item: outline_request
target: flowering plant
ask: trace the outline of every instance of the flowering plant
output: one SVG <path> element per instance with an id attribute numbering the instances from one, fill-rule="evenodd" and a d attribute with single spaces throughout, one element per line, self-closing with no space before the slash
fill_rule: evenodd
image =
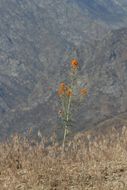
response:
<path id="1" fill-rule="evenodd" d="M 66 136 L 67 136 L 69 132 L 69 128 L 71 120 L 72 111 L 71 110 L 72 101 L 74 96 L 74 89 L 76 82 L 77 78 L 77 74 L 79 66 L 77 59 L 72 59 L 71 63 L 70 72 L 70 80 L 69 84 L 65 84 L 65 82 L 61 82 L 59 85 L 58 90 L 57 92 L 60 99 L 61 104 L 62 108 L 59 112 L 59 115 L 63 122 L 64 129 L 63 144 L 63 149 L 65 145 Z M 79 91 L 79 96 L 85 96 L 89 93 L 88 92 L 87 88 L 80 88 Z"/>

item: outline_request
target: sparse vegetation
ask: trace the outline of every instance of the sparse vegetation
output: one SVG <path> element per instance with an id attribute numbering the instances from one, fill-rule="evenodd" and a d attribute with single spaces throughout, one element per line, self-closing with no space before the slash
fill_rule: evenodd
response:
<path id="1" fill-rule="evenodd" d="M 104 134 L 99 134 L 99 132 L 89 131 L 85 132 L 81 134 L 77 134 L 74 138 L 67 143 L 63 154 L 61 146 L 56 142 L 49 146 L 45 146 L 46 140 L 42 139 L 40 143 L 29 141 L 16 135 L 10 140 L 7 142 L 0 144 L 0 189 L 3 190 L 69 190 L 93 190 L 91 189 L 100 190 L 127 190 L 127 128 L 123 127 L 122 129 L 117 130 L 113 128 L 104 132 Z"/>

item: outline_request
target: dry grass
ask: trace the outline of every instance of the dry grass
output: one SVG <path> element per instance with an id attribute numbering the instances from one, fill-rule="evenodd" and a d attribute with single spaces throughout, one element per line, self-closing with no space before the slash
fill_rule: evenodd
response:
<path id="1" fill-rule="evenodd" d="M 40 143 L 30 142 L 25 139 L 21 138 L 16 135 L 9 141 L 5 143 L 0 143 L 0 190 L 93 190 L 127 190 L 127 130 L 124 126 L 120 132 L 119 132 L 113 128 L 108 132 L 104 134 L 106 135 L 96 133 L 91 131 L 76 135 L 73 140 L 71 140 L 66 144 L 66 148 L 64 154 L 58 143 L 53 141 L 53 145 L 46 147 L 43 139 Z"/>

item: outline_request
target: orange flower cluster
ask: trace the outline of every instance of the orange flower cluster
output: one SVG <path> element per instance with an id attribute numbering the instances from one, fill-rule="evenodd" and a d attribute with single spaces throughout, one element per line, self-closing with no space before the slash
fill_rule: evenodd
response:
<path id="1" fill-rule="evenodd" d="M 70 88 L 66 85 L 64 84 L 66 83 L 61 82 L 63 83 L 60 83 L 58 90 L 58 94 L 59 96 L 64 95 L 69 96 L 69 97 L 73 95 L 72 93 L 72 89 Z"/>
<path id="2" fill-rule="evenodd" d="M 63 83 L 60 83 L 58 90 L 58 94 L 59 96 L 64 95 L 66 87 L 65 83 L 61 82 Z"/>
<path id="3" fill-rule="evenodd" d="M 66 95 L 69 97 L 73 95 L 72 91 L 69 87 L 66 91 Z"/>
<path id="4" fill-rule="evenodd" d="M 84 96 L 88 94 L 88 89 L 86 88 L 81 88 L 80 91 L 80 95 L 84 95 Z"/>
<path id="5" fill-rule="evenodd" d="M 78 61 L 75 59 L 74 58 L 71 62 L 71 66 L 73 70 L 74 68 L 74 70 L 78 68 Z"/>

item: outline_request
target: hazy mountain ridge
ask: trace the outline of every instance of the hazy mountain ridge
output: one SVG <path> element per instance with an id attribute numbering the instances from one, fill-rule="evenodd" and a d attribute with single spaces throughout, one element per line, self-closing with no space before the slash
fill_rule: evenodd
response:
<path id="1" fill-rule="evenodd" d="M 85 0 L 77 0 L 76 2 L 79 6 L 83 8 L 84 9 L 82 10 L 87 9 L 90 16 L 95 19 L 96 18 L 105 22 L 109 24 L 113 24 L 115 26 L 117 24 L 121 24 L 122 22 L 126 22 L 127 12 L 127 4 L 126 0 L 121 1 L 117 0 L 105 0 L 107 1 L 99 0 L 95 0 L 91 1 Z"/>
<path id="2" fill-rule="evenodd" d="M 55 93 L 58 84 L 64 77 L 64 71 L 63 63 L 65 62 L 69 63 L 68 57 L 66 54 L 71 48 L 76 47 L 77 49 L 77 55 L 81 69 L 82 78 L 86 78 L 89 82 L 90 94 L 86 101 L 85 106 L 83 105 L 77 114 L 78 119 L 81 120 L 79 128 L 84 128 L 84 123 L 86 123 L 85 127 L 91 125 L 91 117 L 93 124 L 111 115 L 117 114 L 116 109 L 120 111 L 118 112 L 126 111 L 126 75 L 126 35 L 126 29 L 118 30 L 111 33 L 107 34 L 111 26 L 100 16 L 99 20 L 94 14 L 97 10 L 98 4 L 108 7 L 109 4 L 104 4 L 103 1 L 94 1 L 95 6 L 91 13 L 92 5 L 87 1 L 80 1 L 85 5 L 84 12 L 76 1 L 40 0 L 0 0 L 0 85 L 0 113 L 1 119 L 0 124 L 1 130 L 1 134 L 4 135 L 14 131 L 27 131 L 27 128 L 31 127 L 44 129 L 45 133 L 49 132 L 49 128 L 56 125 L 57 116 L 57 107 Z M 105 90 L 106 80 L 110 78 L 114 72 L 119 72 L 118 74 L 122 81 L 120 84 L 118 76 L 114 86 L 110 85 L 113 81 L 109 79 L 107 86 L 109 92 L 108 97 L 105 97 L 106 89 Z M 112 105 L 113 103 L 116 91 L 121 91 L 121 83 L 122 85 L 122 93 L 124 92 L 123 100 L 121 100 L 120 93 L 115 101 L 115 107 Z M 124 4 L 118 5 L 118 1 L 113 1 L 112 0 L 114 11 L 117 5 L 120 9 Z M 113 27 L 119 28 L 119 21 Z M 104 108 L 103 103 L 105 103 L 110 107 Z M 105 75 L 105 81 L 103 81 L 103 71 Z M 125 18 L 126 18 L 126 12 L 122 11 Z M 124 25 L 124 21 L 122 20 L 120 25 Z M 97 96 L 93 96 L 93 94 L 97 93 Z M 119 104 L 123 108 L 119 109 Z M 51 86 L 52 91 L 48 90 Z M 111 72 L 107 73 L 109 68 Z M 95 79 L 91 78 L 91 74 Z M 110 1 L 104 1 L 108 3 Z M 120 101 L 123 101 L 122 105 Z M 114 22 L 111 17 L 112 22 Z M 102 63 L 104 64 L 102 68 Z M 100 81 L 100 76 L 102 77 Z"/>

